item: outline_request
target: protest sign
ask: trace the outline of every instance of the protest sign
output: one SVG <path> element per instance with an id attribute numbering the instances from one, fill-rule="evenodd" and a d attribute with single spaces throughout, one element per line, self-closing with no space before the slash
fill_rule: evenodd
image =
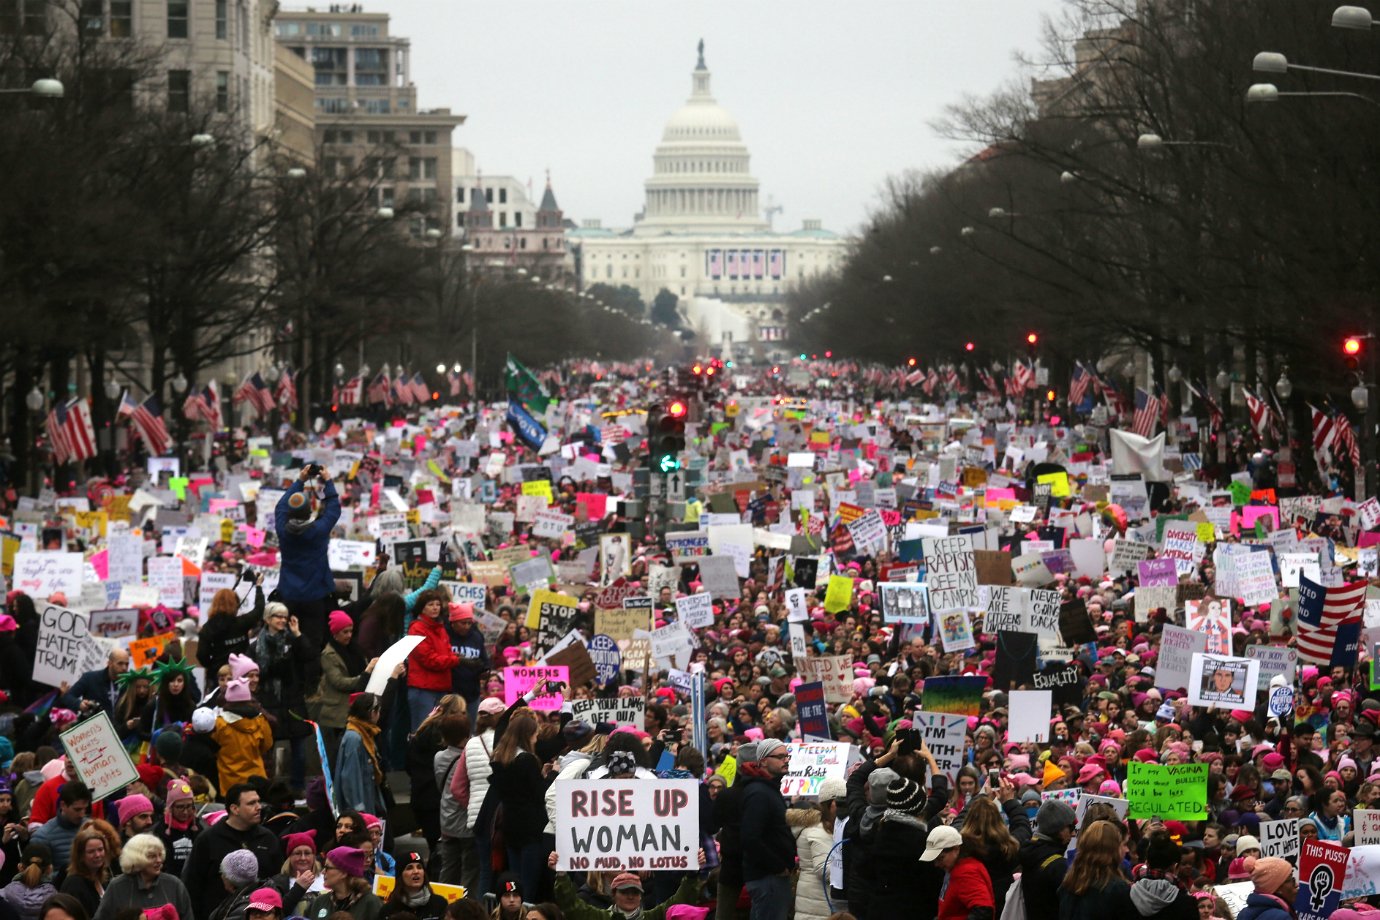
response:
<path id="1" fill-rule="evenodd" d="M 1259 825 L 1259 839 L 1261 846 L 1262 856 L 1285 858 L 1292 862 L 1298 857 L 1300 849 L 1299 818 L 1263 821 Z"/>
<path id="2" fill-rule="evenodd" d="M 1357 845 L 1350 848 L 1341 895 L 1342 899 L 1367 897 L 1380 893 L 1380 845 L 1363 845 L 1358 841 Z M 1358 815 L 1368 809 L 1357 810 Z"/>
<path id="3" fill-rule="evenodd" d="M 135 608 L 121 608 L 119 609 L 93 610 L 88 616 L 88 629 L 92 635 L 107 638 L 133 636 L 137 630 L 139 612 Z"/>
<path id="4" fill-rule="evenodd" d="M 851 745 L 844 742 L 792 742 L 787 745 L 790 759 L 786 774 L 780 779 L 781 794 L 786 797 L 818 797 L 820 785 L 827 779 L 845 780 L 851 754 Z"/>
<path id="5" fill-rule="evenodd" d="M 699 780 L 558 780 L 554 785 L 557 871 L 597 871 L 696 870 L 699 845 Z"/>
<path id="6" fill-rule="evenodd" d="M 62 683 L 75 684 L 83 673 L 104 666 L 107 656 L 105 649 L 89 635 L 88 616 L 81 612 L 54 605 L 46 605 L 40 617 L 36 652 L 33 664 L 32 681 L 58 688 Z"/>
<path id="7" fill-rule="evenodd" d="M 950 654 L 971 649 L 976 647 L 976 642 L 972 632 L 968 614 L 964 610 L 938 615 L 940 627 L 939 632 L 945 653 Z"/>
<path id="8" fill-rule="evenodd" d="M 899 582 L 885 582 L 878 585 L 882 600 L 884 618 L 886 622 L 925 623 L 929 621 L 930 615 L 928 600 L 928 585 L 923 583 Z"/>
<path id="9" fill-rule="evenodd" d="M 1234 555 L 1235 573 L 1235 588 L 1234 597 L 1239 597 L 1246 606 L 1254 606 L 1270 602 L 1278 596 L 1278 591 L 1270 552 L 1262 547 L 1262 551 Z"/>
<path id="10" fill-rule="evenodd" d="M 74 766 L 79 780 L 90 789 L 93 800 L 98 801 L 122 789 L 140 778 L 133 762 L 121 743 L 108 714 L 101 711 L 70 726 L 60 733 L 60 738 L 70 764 Z"/>
<path id="11" fill-rule="evenodd" d="M 1025 632 L 1024 589 L 1002 586 L 994 586 L 982 585 L 979 590 L 979 597 L 983 603 L 984 617 L 981 631 L 989 635 L 995 635 L 1004 631 Z M 883 590 L 888 586 L 882 585 Z"/>
<path id="12" fill-rule="evenodd" d="M 817 681 L 823 684 L 826 698 L 829 703 L 846 704 L 852 699 L 852 657 L 848 655 L 808 657 L 797 663 L 797 670 L 806 682 Z"/>
<path id="13" fill-rule="evenodd" d="M 726 556 L 705 556 L 698 559 L 701 581 L 704 586 L 715 599 L 736 600 L 739 594 L 739 584 L 737 571 L 733 558 Z"/>
<path id="14" fill-rule="evenodd" d="M 701 558 L 709 555 L 709 537 L 707 533 L 699 532 L 666 533 L 665 541 L 674 563 L 699 562 Z"/>
<path id="15" fill-rule="evenodd" d="M 688 596 L 676 598 L 675 603 L 677 615 L 687 626 L 694 628 L 704 628 L 714 625 L 713 598 L 707 593 L 697 593 Z"/>
<path id="16" fill-rule="evenodd" d="M 1129 806 L 1128 802 L 1123 798 L 1099 795 L 1083 792 L 1075 807 L 1075 820 L 1080 828 L 1086 812 L 1091 805 L 1098 804 L 1106 805 L 1111 807 L 1119 819 L 1125 819 Z"/>
<path id="17" fill-rule="evenodd" d="M 170 641 L 177 636 L 177 632 L 168 632 L 157 635 L 134 640 L 129 643 L 130 668 L 134 670 L 151 667 L 162 653 Z"/>
<path id="18" fill-rule="evenodd" d="M 635 631 L 651 629 L 651 613 L 644 609 L 600 608 L 595 611 L 594 631 L 599 634 L 605 634 L 619 641 L 631 640 Z"/>
<path id="19" fill-rule="evenodd" d="M 1298 920 L 1324 920 L 1337 910 L 1345 884 L 1349 850 L 1340 843 L 1309 838 L 1302 843 L 1298 866 L 1298 894 L 1293 904 Z"/>
<path id="20" fill-rule="evenodd" d="M 1380 809 L 1356 808 L 1353 813 L 1356 841 L 1357 845 L 1380 845 Z"/>
<path id="21" fill-rule="evenodd" d="M 965 716 L 941 712 L 915 711 L 912 718 L 912 726 L 935 759 L 940 772 L 952 783 L 956 782 L 956 773 L 962 768 L 967 720 Z"/>
<path id="22" fill-rule="evenodd" d="M 1132 760 L 1128 765 L 1128 774 L 1124 789 L 1129 804 L 1128 817 L 1135 819 L 1146 819 L 1154 817 L 1190 821 L 1206 819 L 1208 764 L 1187 764 L 1163 765 Z"/>
<path id="23" fill-rule="evenodd" d="M 510 706 L 536 686 L 546 683 L 565 686 L 569 684 L 569 668 L 565 666 L 533 666 L 529 667 L 507 667 L 503 669 L 504 692 L 505 704 Z M 563 692 L 553 687 L 531 699 L 528 706 L 537 711 L 559 711 L 562 707 L 564 700 Z"/>
<path id="24" fill-rule="evenodd" d="M 1258 689 L 1262 692 L 1266 691 L 1273 676 L 1282 674 L 1289 685 L 1294 685 L 1298 659 L 1297 649 L 1280 646 L 1250 644 L 1245 649 L 1246 657 L 1260 661 L 1258 672 Z"/>
<path id="25" fill-rule="evenodd" d="M 1008 741 L 1015 743 L 1047 743 L 1050 735 L 1050 715 L 1052 707 L 1052 690 L 1013 690 L 1008 695 L 1009 716 Z"/>
<path id="26" fill-rule="evenodd" d="M 379 696 L 383 694 L 392 675 L 397 666 L 406 660 L 423 640 L 422 636 L 408 635 L 397 640 L 384 651 L 370 674 L 364 691 Z"/>
<path id="27" fill-rule="evenodd" d="M 1176 585 L 1149 587 L 1143 585 L 1136 588 L 1132 596 L 1135 622 L 1145 624 L 1149 622 L 1150 615 L 1154 610 L 1161 609 L 1171 613 L 1177 608 L 1177 599 L 1178 589 Z"/>
<path id="28" fill-rule="evenodd" d="M 1249 881 L 1235 883 L 1214 885 L 1211 890 L 1213 894 L 1225 903 L 1232 918 L 1235 918 L 1246 905 L 1247 900 L 1254 891 L 1254 884 Z"/>
<path id="29" fill-rule="evenodd" d="M 566 666 L 569 670 L 569 685 L 573 688 L 582 686 L 597 679 L 598 671 L 580 632 L 574 632 L 567 637 L 572 641 L 561 643 L 558 648 L 547 655 L 543 664 L 554 666 Z M 616 653 L 616 642 L 613 649 Z"/>
<path id="30" fill-rule="evenodd" d="M 1036 589 L 1026 589 L 1024 593 L 1025 606 L 1023 631 L 1034 633 L 1042 639 L 1056 640 L 1060 638 L 1061 605 L 1060 592 L 1056 590 Z"/>
<path id="31" fill-rule="evenodd" d="M 595 669 L 595 681 L 598 686 L 605 687 L 615 678 L 621 666 L 622 656 L 616 639 L 606 634 L 596 634 L 590 638 L 587 644 L 587 650 Z"/>
<path id="32" fill-rule="evenodd" d="M 926 711 L 966 716 L 980 716 L 982 694 L 986 688 L 987 678 L 981 677 L 953 676 L 946 675 L 925 678 L 923 682 L 922 697 Z"/>
<path id="33" fill-rule="evenodd" d="M 573 527 L 575 520 L 573 516 L 555 510 L 541 510 L 536 513 L 532 531 L 533 536 L 548 539 L 559 539 Z"/>
<path id="34" fill-rule="evenodd" d="M 539 588 L 532 594 L 526 618 L 526 626 L 537 629 L 533 648 L 539 656 L 553 648 L 558 641 L 569 633 L 578 614 L 578 601 L 574 597 Z"/>
<path id="35" fill-rule="evenodd" d="M 70 600 L 74 600 L 81 595 L 83 577 L 84 561 L 81 553 L 52 551 L 44 552 L 15 552 L 10 583 L 11 589 L 20 591 L 40 601 L 60 592 Z"/>
<path id="36" fill-rule="evenodd" d="M 1241 658 L 1212 654 L 1196 653 L 1192 655 L 1188 687 L 1190 704 L 1197 706 L 1215 706 L 1228 709 L 1254 709 L 1258 686 L 1259 661 L 1252 658 Z"/>
<path id="37" fill-rule="evenodd" d="M 199 597 L 198 601 L 201 611 L 209 612 L 215 594 L 221 590 L 234 590 L 239 581 L 239 576 L 233 572 L 203 572 L 200 577 L 199 586 Z"/>
<path id="38" fill-rule="evenodd" d="M 1083 672 L 1078 664 L 1069 664 L 1062 667 L 1033 674 L 1032 684 L 1035 689 L 1052 691 L 1052 700 L 1055 705 L 1076 705 L 1082 698 L 1084 681 Z"/>
<path id="39" fill-rule="evenodd" d="M 807 596 L 808 592 L 802 588 L 789 588 L 784 593 L 784 598 L 786 603 L 788 614 L 787 618 L 788 622 L 807 622 L 809 617 Z"/>
<path id="40" fill-rule="evenodd" d="M 923 538 L 922 551 L 926 566 L 926 582 L 929 587 L 929 608 L 936 613 L 960 610 L 976 609 L 979 605 L 977 587 L 977 574 L 972 535 L 965 534 L 956 536 Z"/>
<path id="41" fill-rule="evenodd" d="M 634 727 L 640 730 L 644 725 L 646 700 L 642 696 L 607 699 L 579 699 L 566 702 L 562 708 L 572 713 L 574 719 L 591 724 L 607 723 Z"/>
<path id="42" fill-rule="evenodd" d="M 1160 654 L 1156 664 L 1155 686 L 1163 689 L 1176 690 L 1187 688 L 1190 682 L 1194 654 L 1206 652 L 1208 638 L 1204 634 L 1172 625 L 1166 624 L 1163 629 Z"/>
<path id="43" fill-rule="evenodd" d="M 1195 632 L 1201 633 L 1207 637 L 1207 652 L 1219 655 L 1231 655 L 1231 601 L 1216 597 L 1209 596 L 1196 600 L 1185 600 L 1185 626 Z"/>
<path id="44" fill-rule="evenodd" d="M 795 696 L 797 707 L 798 724 L 805 741 L 833 741 L 827 717 L 826 700 L 822 683 L 816 681 L 797 685 Z"/>
<path id="45" fill-rule="evenodd" d="M 653 630 L 650 635 L 652 657 L 659 662 L 671 663 L 679 657 L 688 662 L 688 657 L 695 647 L 694 638 L 684 620 L 673 622 Z"/>
<path id="46" fill-rule="evenodd" d="M 1141 561 L 1137 564 L 1139 576 L 1138 585 L 1145 587 L 1174 586 L 1178 584 L 1178 571 L 1174 560 L 1166 558 L 1158 558 Z"/>

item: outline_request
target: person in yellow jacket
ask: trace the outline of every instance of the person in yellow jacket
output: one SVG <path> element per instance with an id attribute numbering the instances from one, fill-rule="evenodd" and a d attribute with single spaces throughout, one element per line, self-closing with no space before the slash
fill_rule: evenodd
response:
<path id="1" fill-rule="evenodd" d="M 217 764 L 220 788 L 230 788 L 255 776 L 262 777 L 267 776 L 263 756 L 273 746 L 273 733 L 270 723 L 260 708 L 252 699 L 247 679 L 239 678 L 226 684 L 225 705 L 210 734 L 218 745 Z"/>

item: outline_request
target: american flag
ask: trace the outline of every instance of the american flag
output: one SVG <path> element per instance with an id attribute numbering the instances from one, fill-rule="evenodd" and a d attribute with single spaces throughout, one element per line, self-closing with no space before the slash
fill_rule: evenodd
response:
<path id="1" fill-rule="evenodd" d="M 1205 384 L 1201 389 L 1194 386 L 1191 382 L 1187 382 L 1188 390 L 1205 405 L 1209 412 L 1209 431 L 1221 430 L 1223 424 L 1224 416 L 1219 406 L 1207 395 L 1208 390 Z"/>
<path id="2" fill-rule="evenodd" d="M 394 403 L 402 405 L 411 405 L 414 400 L 414 395 L 411 388 L 410 382 L 404 373 L 399 373 L 398 377 L 394 378 L 391 388 L 391 398 Z"/>
<path id="3" fill-rule="evenodd" d="M 925 381 L 922 388 L 926 395 L 932 395 L 939 382 L 939 378 L 935 370 L 931 367 L 928 371 Z"/>
<path id="4" fill-rule="evenodd" d="M 984 369 L 978 371 L 979 378 L 985 387 L 992 396 L 1000 398 L 1002 392 L 995 379 L 991 373 Z"/>
<path id="5" fill-rule="evenodd" d="M 217 383 L 213 379 L 202 389 L 193 388 L 188 394 L 183 405 L 183 415 L 190 420 L 202 420 L 207 422 L 213 430 L 219 430 L 222 422 L 220 399 Z"/>
<path id="6" fill-rule="evenodd" d="M 411 383 L 414 398 L 418 404 L 425 403 L 430 399 L 431 393 L 430 389 L 427 385 L 422 373 L 419 371 L 414 373 Z"/>
<path id="7" fill-rule="evenodd" d="M 944 369 L 944 381 L 946 386 L 951 393 L 956 392 L 960 392 L 962 388 L 961 380 L 957 370 L 953 365 L 947 365 Z"/>
<path id="8" fill-rule="evenodd" d="M 905 376 L 905 381 L 908 385 L 913 386 L 919 385 L 926 378 L 924 373 L 921 369 L 917 368 Z"/>
<path id="9" fill-rule="evenodd" d="M 769 251 L 768 260 L 768 265 L 770 277 L 775 280 L 781 279 L 785 273 L 785 260 L 784 251 L 779 249 L 774 249 Z"/>
<path id="10" fill-rule="evenodd" d="M 1274 418 L 1272 410 L 1266 401 L 1258 397 L 1247 388 L 1243 387 L 1243 392 L 1252 427 L 1258 438 L 1263 440 L 1273 425 Z"/>
<path id="11" fill-rule="evenodd" d="M 56 461 L 60 464 L 87 459 L 96 456 L 95 434 L 87 404 L 78 397 L 68 402 L 56 404 L 46 417 L 47 432 L 54 451 Z"/>
<path id="12" fill-rule="evenodd" d="M 1325 459 L 1329 455 L 1335 433 L 1333 418 L 1323 411 L 1309 404 L 1311 414 L 1313 449 L 1320 467 L 1325 466 Z"/>
<path id="13" fill-rule="evenodd" d="M 264 381 L 258 372 L 254 372 L 246 376 L 231 398 L 234 403 L 248 402 L 255 411 L 262 417 L 267 417 L 275 407 L 272 391 Z"/>
<path id="14" fill-rule="evenodd" d="M 1359 445 L 1352 427 L 1344 412 L 1338 411 L 1334 418 L 1333 425 L 1335 434 L 1333 438 L 1334 452 L 1338 458 L 1348 460 L 1353 468 L 1359 468 L 1361 464 Z"/>
<path id="15" fill-rule="evenodd" d="M 1071 378 L 1069 392 L 1069 406 L 1074 407 L 1081 405 L 1084 401 L 1092 381 L 1092 377 L 1080 362 L 1075 362 L 1075 367 Z"/>
<path id="16" fill-rule="evenodd" d="M 334 402 L 340 405 L 357 405 L 362 402 L 363 388 L 363 381 L 360 375 L 356 374 L 345 383 L 336 389 Z"/>
<path id="17" fill-rule="evenodd" d="M 298 396 L 293 373 L 289 368 L 283 368 L 275 388 L 275 395 L 278 403 L 284 410 L 295 411 L 298 405 Z"/>
<path id="18" fill-rule="evenodd" d="M 121 404 L 117 414 L 121 416 L 128 416 L 137 433 L 143 441 L 150 456 L 164 456 L 171 446 L 171 439 L 163 419 L 161 402 L 156 395 L 151 395 L 142 403 L 136 403 L 126 390 L 122 395 Z"/>
<path id="19" fill-rule="evenodd" d="M 1135 392 L 1135 411 L 1131 431 L 1142 437 L 1149 438 L 1153 436 L 1158 425 L 1160 408 L 1160 399 L 1138 387 Z"/>
<path id="20" fill-rule="evenodd" d="M 1024 364 L 1018 360 L 1013 362 L 1013 373 L 1012 375 L 1016 382 L 1017 389 L 1021 391 L 1032 389 L 1036 386 L 1036 375 L 1033 366 Z"/>
<path id="21" fill-rule="evenodd" d="M 382 404 L 386 407 L 390 405 L 390 393 L 391 387 L 389 377 L 384 371 L 380 371 L 369 385 L 367 394 L 368 404 Z"/>
<path id="22" fill-rule="evenodd" d="M 461 386 L 463 381 L 460 373 L 454 370 L 450 370 L 447 374 L 447 380 L 449 384 L 449 395 L 453 397 L 459 396 L 461 391 Z"/>
<path id="23" fill-rule="evenodd" d="M 1349 640 L 1353 645 L 1351 658 L 1354 665 L 1354 644 L 1358 637 L 1368 582 L 1362 581 L 1335 587 L 1325 587 L 1313 582 L 1305 576 L 1300 576 L 1299 598 L 1297 615 L 1298 631 L 1296 642 L 1299 658 L 1303 662 L 1325 667 L 1333 662 L 1336 652 L 1343 651 Z"/>

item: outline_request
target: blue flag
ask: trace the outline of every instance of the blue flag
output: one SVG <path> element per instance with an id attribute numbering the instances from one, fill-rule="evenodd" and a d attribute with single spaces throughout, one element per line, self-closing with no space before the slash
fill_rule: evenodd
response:
<path id="1" fill-rule="evenodd" d="M 507 419 L 513 426 L 519 437 L 533 449 L 539 449 L 546 439 L 546 430 L 516 399 L 510 396 L 508 406 Z"/>

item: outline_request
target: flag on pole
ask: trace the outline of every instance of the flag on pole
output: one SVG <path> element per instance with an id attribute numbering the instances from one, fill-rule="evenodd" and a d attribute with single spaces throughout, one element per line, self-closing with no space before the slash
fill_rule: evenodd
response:
<path id="1" fill-rule="evenodd" d="M 1075 367 L 1071 378 L 1069 390 L 1069 407 L 1076 407 L 1082 404 L 1086 398 L 1089 387 L 1092 381 L 1092 377 L 1080 362 L 1075 362 Z"/>
<path id="2" fill-rule="evenodd" d="M 87 404 L 81 398 L 74 398 L 66 403 L 57 403 L 49 413 L 46 420 L 48 435 L 54 450 L 55 458 L 59 464 L 84 460 L 96 456 L 95 434 Z"/>
<path id="3" fill-rule="evenodd" d="M 419 405 L 428 402 L 431 397 L 431 392 L 422 373 L 418 371 L 413 374 L 411 382 L 412 391 L 414 399 Z"/>
<path id="4" fill-rule="evenodd" d="M 340 405 L 357 405 L 362 402 L 363 394 L 363 381 L 361 375 L 357 374 L 336 389 L 334 402 Z"/>
<path id="5" fill-rule="evenodd" d="M 1333 424 L 1334 432 L 1333 443 L 1335 448 L 1334 452 L 1338 459 L 1348 461 L 1353 468 L 1359 468 L 1361 464 L 1359 445 L 1352 427 L 1344 412 L 1338 411 L 1334 417 Z"/>
<path id="6" fill-rule="evenodd" d="M 298 396 L 294 376 L 290 368 L 285 367 L 281 372 L 274 391 L 277 402 L 284 410 L 295 411 L 298 405 Z"/>
<path id="7" fill-rule="evenodd" d="M 1158 425 L 1160 410 L 1160 402 L 1158 397 L 1152 395 L 1141 388 L 1137 388 L 1135 392 L 1135 410 L 1131 430 L 1135 434 L 1141 437 L 1148 438 L 1153 437 Z"/>
<path id="8" fill-rule="evenodd" d="M 544 415 L 551 401 L 549 394 L 538 379 L 509 353 L 506 360 L 505 373 L 505 381 L 510 397 L 515 397 L 523 407 L 538 415 Z"/>
<path id="9" fill-rule="evenodd" d="M 447 381 L 449 385 L 449 395 L 452 397 L 459 397 L 463 380 L 462 375 L 453 369 L 447 372 Z"/>
<path id="10" fill-rule="evenodd" d="M 162 456 L 168 453 L 172 441 L 162 417 L 162 405 L 156 395 L 151 395 L 142 403 L 135 402 L 126 390 L 122 395 L 121 405 L 118 415 L 129 416 L 132 425 L 143 442 L 150 456 Z"/>
<path id="11" fill-rule="evenodd" d="M 381 404 L 387 407 L 391 404 L 391 383 L 386 371 L 380 370 L 368 387 L 367 398 L 370 405 Z"/>
<path id="12" fill-rule="evenodd" d="M 1342 639 L 1361 623 L 1368 582 L 1362 581 L 1340 586 L 1327 587 L 1314 583 L 1305 576 L 1300 576 L 1299 600 L 1297 613 L 1298 631 L 1296 642 L 1299 658 L 1303 662 L 1325 667 L 1330 665 Z M 1357 637 L 1352 635 L 1352 666 L 1355 658 L 1354 643 Z"/>
<path id="13" fill-rule="evenodd" d="M 203 390 L 203 398 L 205 405 L 205 419 L 210 426 L 212 431 L 219 431 L 224 427 L 223 420 L 221 398 L 218 384 L 213 378 Z"/>
<path id="14" fill-rule="evenodd" d="M 405 374 L 400 373 L 398 377 L 394 379 L 391 385 L 391 398 L 394 403 L 402 405 L 411 405 L 413 401 L 413 393 Z"/>
<path id="15" fill-rule="evenodd" d="M 1258 437 L 1263 440 L 1272 426 L 1272 412 L 1267 402 L 1257 396 L 1249 389 L 1243 386 L 1243 392 L 1252 428 Z"/>
<path id="16" fill-rule="evenodd" d="M 234 403 L 248 402 L 255 411 L 262 417 L 267 417 L 275 407 L 272 391 L 264 381 L 258 372 L 253 372 L 245 377 L 241 384 L 236 390 L 232 398 Z"/>

